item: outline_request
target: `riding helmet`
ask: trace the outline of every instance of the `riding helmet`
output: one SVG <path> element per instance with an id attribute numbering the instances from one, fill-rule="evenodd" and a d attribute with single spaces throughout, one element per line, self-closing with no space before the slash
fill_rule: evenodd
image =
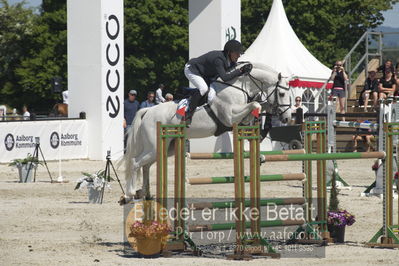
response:
<path id="1" fill-rule="evenodd" d="M 239 41 L 235 40 L 230 40 L 225 44 L 223 52 L 224 51 L 227 54 L 231 52 L 237 52 L 241 54 L 243 54 L 243 47 L 241 43 Z"/>

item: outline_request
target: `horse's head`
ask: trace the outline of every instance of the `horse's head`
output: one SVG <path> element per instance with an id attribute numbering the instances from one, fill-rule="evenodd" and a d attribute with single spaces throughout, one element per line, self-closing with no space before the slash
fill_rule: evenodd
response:
<path id="1" fill-rule="evenodd" d="M 269 113 L 278 115 L 281 122 L 286 124 L 291 118 L 291 101 L 289 83 L 289 78 L 281 75 L 282 74 L 275 71 L 275 70 L 263 64 L 258 63 L 254 63 L 251 71 L 248 76 L 252 83 L 250 86 L 252 90 L 258 90 L 260 93 L 260 97 L 262 102 L 262 107 Z"/>

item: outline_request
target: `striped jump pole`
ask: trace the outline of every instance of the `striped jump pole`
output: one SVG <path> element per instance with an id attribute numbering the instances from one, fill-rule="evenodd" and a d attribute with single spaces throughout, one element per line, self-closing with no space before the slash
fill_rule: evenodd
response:
<path id="1" fill-rule="evenodd" d="M 396 147 L 396 156 L 398 156 L 399 148 L 398 138 L 399 138 L 399 122 L 384 123 L 385 141 L 385 148 L 387 155 L 385 161 L 385 166 L 383 180 L 383 226 L 372 238 L 367 245 L 374 247 L 397 248 L 399 247 L 399 213 L 398 216 L 398 220 L 396 224 L 394 224 L 393 217 L 393 184 L 394 178 L 393 173 L 394 155 L 394 151 Z M 399 198 L 398 200 L 398 207 L 399 205 Z M 378 242 L 380 238 L 380 243 Z"/>
<path id="2" fill-rule="evenodd" d="M 223 176 L 221 177 L 208 177 L 190 178 L 189 180 L 189 184 L 192 185 L 214 184 L 234 183 L 234 176 Z M 296 180 L 300 181 L 305 179 L 306 175 L 303 173 L 295 173 L 291 174 L 286 174 L 264 175 L 260 175 L 260 182 L 282 181 L 289 181 Z M 244 182 L 250 182 L 250 176 L 244 176 Z"/>
<path id="3" fill-rule="evenodd" d="M 334 160 L 357 159 L 363 159 L 372 158 L 381 159 L 385 158 L 385 152 L 348 152 L 344 153 L 325 153 L 317 154 L 319 153 L 305 154 L 299 154 L 277 155 L 265 155 L 266 162 L 279 161 L 302 161 L 325 160 Z"/>
<path id="4" fill-rule="evenodd" d="M 233 201 L 224 201 L 222 202 L 202 202 L 189 204 L 189 208 L 192 209 L 198 210 L 207 209 L 218 209 L 235 208 L 235 202 Z M 305 199 L 303 198 L 272 198 L 268 199 L 261 199 L 260 201 L 260 205 L 262 206 L 279 205 L 279 206 L 286 205 L 301 205 L 305 204 Z M 248 200 L 245 200 L 245 207 L 250 207 L 250 203 L 252 203 Z"/>
<path id="5" fill-rule="evenodd" d="M 196 160 L 197 159 L 204 159 L 202 160 L 209 159 L 233 159 L 234 157 L 234 153 L 230 152 L 227 152 L 223 153 L 190 153 L 190 159 Z M 261 156 L 262 155 L 275 155 L 296 154 L 304 154 L 306 150 L 302 149 L 297 149 L 299 150 L 292 150 L 272 151 L 260 151 Z M 244 159 L 245 158 L 249 158 L 250 156 L 250 152 L 243 152 Z"/>
<path id="6" fill-rule="evenodd" d="M 363 123 L 348 121 L 340 121 L 334 120 L 333 123 L 334 126 L 340 127 L 353 128 L 370 129 L 374 130 L 378 130 L 379 124 L 377 123 Z"/>
<path id="7" fill-rule="evenodd" d="M 215 224 L 199 225 L 195 225 L 189 226 L 189 231 L 192 232 L 210 231 L 225 230 L 236 229 L 237 224 L 233 223 L 224 223 L 220 224 Z M 264 227 L 271 227 L 292 226 L 300 226 L 306 223 L 304 219 L 292 220 L 294 219 L 288 219 L 286 220 L 276 220 L 264 221 L 260 221 L 259 226 L 263 228 Z M 245 222 L 244 224 L 244 228 L 252 228 L 252 226 L 251 222 Z"/>

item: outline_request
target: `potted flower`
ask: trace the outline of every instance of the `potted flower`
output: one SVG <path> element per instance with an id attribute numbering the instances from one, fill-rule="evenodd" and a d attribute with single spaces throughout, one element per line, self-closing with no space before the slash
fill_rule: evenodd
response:
<path id="1" fill-rule="evenodd" d="M 335 174 L 333 174 L 331 183 L 332 185 L 330 197 L 329 211 L 327 213 L 327 224 L 330 235 L 334 240 L 335 243 L 344 243 L 345 227 L 350 226 L 355 222 L 355 216 L 350 213 L 346 210 L 339 209 L 338 190 L 336 186 Z"/>
<path id="2" fill-rule="evenodd" d="M 102 203 L 103 190 L 106 188 L 110 189 L 110 185 L 105 176 L 105 171 L 103 170 L 93 174 L 91 174 L 83 172 L 82 173 L 84 176 L 80 178 L 77 182 L 77 185 L 75 186 L 75 190 L 84 188 L 86 187 L 88 191 L 89 203 Z"/>
<path id="3" fill-rule="evenodd" d="M 8 165 L 11 166 L 15 166 L 18 170 L 20 183 L 27 183 L 32 182 L 33 173 L 36 169 L 39 164 L 41 164 L 37 158 L 32 156 L 31 154 L 28 154 L 26 158 L 22 159 L 15 159 Z"/>
<path id="4" fill-rule="evenodd" d="M 135 221 L 130 227 L 130 232 L 129 237 L 135 237 L 136 241 L 137 252 L 145 257 L 157 255 L 161 252 L 163 244 L 171 231 L 170 226 L 166 223 L 161 223 L 157 221 L 151 220 Z"/>

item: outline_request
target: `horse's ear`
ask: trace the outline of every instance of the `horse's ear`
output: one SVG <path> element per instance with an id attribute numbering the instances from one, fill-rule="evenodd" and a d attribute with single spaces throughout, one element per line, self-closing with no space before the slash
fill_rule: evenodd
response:
<path id="1" fill-rule="evenodd" d="M 280 81 L 282 77 L 281 72 L 278 74 L 278 80 Z"/>

